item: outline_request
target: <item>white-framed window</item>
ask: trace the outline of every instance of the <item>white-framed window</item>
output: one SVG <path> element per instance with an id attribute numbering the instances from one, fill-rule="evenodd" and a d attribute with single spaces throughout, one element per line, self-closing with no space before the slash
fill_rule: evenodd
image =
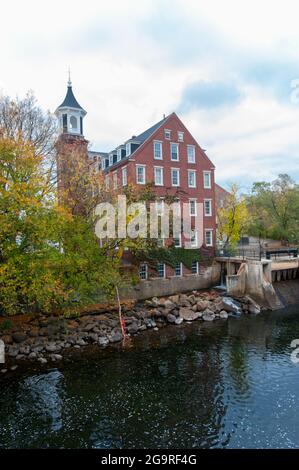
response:
<path id="1" fill-rule="evenodd" d="M 139 276 L 141 280 L 146 280 L 148 277 L 148 266 L 145 264 L 141 264 L 140 267 L 139 272 Z"/>
<path id="2" fill-rule="evenodd" d="M 193 145 L 187 145 L 187 155 L 188 163 L 194 164 L 195 162 L 196 164 L 195 157 L 195 146 Z"/>
<path id="3" fill-rule="evenodd" d="M 212 216 L 212 200 L 210 199 L 205 199 L 204 202 L 204 215 L 207 216 Z"/>
<path id="4" fill-rule="evenodd" d="M 176 263 L 175 268 L 175 276 L 182 276 L 182 263 Z"/>
<path id="5" fill-rule="evenodd" d="M 129 142 L 130 143 L 126 143 L 126 156 L 129 156 L 131 153 L 131 143 Z"/>
<path id="6" fill-rule="evenodd" d="M 180 131 L 178 131 L 178 140 L 179 142 L 183 142 L 184 140 L 184 132 Z"/>
<path id="7" fill-rule="evenodd" d="M 114 189 L 117 189 L 118 185 L 118 176 L 117 171 L 114 171 L 113 174 L 113 185 Z"/>
<path id="8" fill-rule="evenodd" d="M 136 165 L 136 180 L 137 184 L 145 184 L 145 166 L 143 165 Z"/>
<path id="9" fill-rule="evenodd" d="M 196 261 L 192 261 L 191 270 L 192 274 L 198 274 L 198 262 Z"/>
<path id="10" fill-rule="evenodd" d="M 192 216 L 196 216 L 197 214 L 197 200 L 195 199 L 189 199 L 189 215 Z"/>
<path id="11" fill-rule="evenodd" d="M 191 230 L 190 239 L 190 244 L 192 248 L 194 248 L 198 246 L 197 235 L 197 234 L 196 230 Z"/>
<path id="12" fill-rule="evenodd" d="M 213 246 L 213 230 L 211 229 L 206 229 L 205 232 L 205 244 L 208 248 L 209 247 Z"/>
<path id="13" fill-rule="evenodd" d="M 155 166 L 154 169 L 154 181 L 156 186 L 163 186 L 163 167 L 159 167 Z"/>
<path id="14" fill-rule="evenodd" d="M 109 174 L 106 174 L 105 177 L 105 185 L 106 189 L 109 189 L 110 183 L 110 179 Z"/>
<path id="15" fill-rule="evenodd" d="M 154 159 L 158 160 L 162 160 L 163 159 L 162 150 L 162 142 L 160 141 L 154 141 L 153 143 Z"/>
<path id="16" fill-rule="evenodd" d="M 192 188 L 196 188 L 196 171 L 194 170 L 188 170 L 188 187 Z"/>
<path id="17" fill-rule="evenodd" d="M 123 167 L 122 170 L 122 186 L 126 186 L 127 184 L 127 167 Z"/>
<path id="18" fill-rule="evenodd" d="M 164 135 L 165 139 L 170 140 L 171 138 L 171 131 L 167 129 L 164 129 Z"/>
<path id="19" fill-rule="evenodd" d="M 165 277 L 165 264 L 163 263 L 158 263 L 157 266 L 157 271 L 158 277 L 163 278 Z"/>
<path id="20" fill-rule="evenodd" d="M 110 154 L 109 157 L 109 166 L 112 166 L 113 164 L 113 154 Z"/>
<path id="21" fill-rule="evenodd" d="M 163 216 L 164 210 L 164 200 L 162 199 L 155 201 L 156 208 L 155 206 L 157 215 L 161 216 L 162 214 Z"/>
<path id="22" fill-rule="evenodd" d="M 117 161 L 118 163 L 121 159 L 122 154 L 122 150 L 123 149 L 119 148 L 117 150 Z"/>
<path id="23" fill-rule="evenodd" d="M 176 186 L 174 187 L 180 186 L 180 169 L 175 168 L 171 168 L 171 182 L 172 186 Z"/>
<path id="24" fill-rule="evenodd" d="M 204 179 L 204 188 L 206 189 L 210 189 L 211 187 L 211 172 L 209 171 L 204 171 L 203 175 Z"/>
<path id="25" fill-rule="evenodd" d="M 171 143 L 170 146 L 171 160 L 174 161 L 179 161 L 179 144 L 175 143 Z"/>
<path id="26" fill-rule="evenodd" d="M 181 239 L 181 235 L 180 233 L 179 237 L 174 237 L 173 239 L 174 245 L 176 248 L 180 248 L 182 246 Z"/>

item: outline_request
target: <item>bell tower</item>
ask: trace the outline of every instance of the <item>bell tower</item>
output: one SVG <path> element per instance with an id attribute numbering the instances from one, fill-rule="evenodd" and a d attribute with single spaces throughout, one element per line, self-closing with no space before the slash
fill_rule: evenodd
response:
<path id="1" fill-rule="evenodd" d="M 83 128 L 83 119 L 87 113 L 80 105 L 77 101 L 73 93 L 72 88 L 72 84 L 69 71 L 69 78 L 67 88 L 67 92 L 64 100 L 60 106 L 56 109 L 55 114 L 58 119 L 60 132 L 62 134 L 67 134 L 79 136 L 84 137 Z"/>
<path id="2" fill-rule="evenodd" d="M 88 141 L 85 139 L 83 131 L 83 122 L 86 112 L 80 105 L 73 94 L 70 72 L 67 87 L 67 92 L 64 100 L 60 106 L 56 109 L 55 114 L 58 120 L 59 126 L 59 136 L 56 143 L 57 165 L 58 198 L 60 204 L 71 206 L 71 200 L 78 196 L 73 194 L 73 188 L 77 183 L 75 179 L 79 177 L 83 167 L 87 165 L 88 161 Z"/>

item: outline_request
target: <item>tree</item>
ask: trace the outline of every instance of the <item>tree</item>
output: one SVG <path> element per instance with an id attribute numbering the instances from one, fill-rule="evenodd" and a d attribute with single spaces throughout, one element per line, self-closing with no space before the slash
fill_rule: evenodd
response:
<path id="1" fill-rule="evenodd" d="M 57 205 L 55 187 L 51 192 L 48 187 L 48 181 L 42 170 L 41 161 L 43 157 L 37 155 L 34 145 L 20 138 L 14 139 L 1 137 L 0 142 L 0 309 L 2 313 L 13 314 L 20 312 L 50 312 L 73 305 L 76 300 L 76 306 L 88 302 L 99 292 L 108 294 L 114 290 L 114 285 L 121 282 L 119 271 L 119 261 L 117 257 L 109 257 L 106 252 L 100 249 L 90 220 L 78 215 L 74 216 L 68 209 Z"/>
<path id="2" fill-rule="evenodd" d="M 245 198 L 238 195 L 238 188 L 236 185 L 232 185 L 229 192 L 229 196 L 227 197 L 225 207 L 218 208 L 217 213 L 217 236 L 218 240 L 222 245 L 225 248 L 229 246 L 235 246 L 244 233 L 249 221 L 249 214 L 248 212 Z"/>
<path id="3" fill-rule="evenodd" d="M 284 243 L 298 243 L 299 239 L 298 227 L 299 221 L 299 186 L 286 174 L 280 174 L 277 179 L 271 182 L 260 182 L 254 183 L 250 194 L 248 198 L 248 206 L 251 216 L 252 221 L 249 228 L 249 233 L 253 235 L 258 235 L 267 238 L 271 238 L 282 241 Z"/>

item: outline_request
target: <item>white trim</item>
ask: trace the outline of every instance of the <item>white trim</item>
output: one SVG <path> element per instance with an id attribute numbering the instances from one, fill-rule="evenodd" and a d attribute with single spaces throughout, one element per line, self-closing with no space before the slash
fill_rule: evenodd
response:
<path id="1" fill-rule="evenodd" d="M 174 187 L 179 187 L 180 185 L 180 168 L 171 168 L 171 186 Z M 173 171 L 176 171 L 178 175 L 178 183 L 176 184 L 173 183 Z"/>
<path id="2" fill-rule="evenodd" d="M 197 216 L 197 199 L 195 198 L 189 198 L 189 214 L 191 216 Z M 191 212 L 191 205 L 190 203 L 193 202 L 195 203 L 195 212 L 193 215 Z"/>
<path id="3" fill-rule="evenodd" d="M 164 129 L 164 138 L 167 140 L 171 140 L 171 130 L 167 129 Z M 166 133 L 168 133 L 169 131 L 169 137 L 166 137 Z"/>
<path id="4" fill-rule="evenodd" d="M 212 185 L 212 182 L 211 171 L 203 171 L 203 183 L 204 189 L 211 189 Z M 206 185 L 205 182 L 205 175 L 209 175 L 209 185 Z"/>
<path id="5" fill-rule="evenodd" d="M 191 188 L 196 188 L 196 170 L 194 170 L 188 169 L 188 187 Z M 190 173 L 194 173 L 195 177 L 194 175 L 194 185 L 190 185 L 189 182 L 189 175 Z"/>
<path id="6" fill-rule="evenodd" d="M 163 186 L 164 184 L 164 167 L 162 166 L 154 166 L 154 182 L 155 186 Z M 156 180 L 156 169 L 162 170 L 161 173 L 161 183 L 157 183 Z"/>
<path id="7" fill-rule="evenodd" d="M 205 229 L 205 245 L 208 247 L 213 247 L 213 229 Z M 211 243 L 208 244 L 206 238 L 206 236 L 207 232 L 211 233 Z"/>
<path id="8" fill-rule="evenodd" d="M 174 272 L 175 277 L 182 277 L 183 273 L 183 269 L 182 262 L 178 262 L 180 263 L 176 263 L 180 266 L 180 274 L 176 274 L 176 267 L 175 265 Z"/>
<path id="9" fill-rule="evenodd" d="M 196 230 L 191 230 L 190 237 L 190 244 L 191 248 L 197 248 L 198 246 L 198 234 Z M 193 242 L 192 243 L 192 238 L 191 233 L 192 233 L 196 236 L 193 238 L 195 238 Z"/>
<path id="10" fill-rule="evenodd" d="M 204 216 L 208 217 L 212 217 L 212 199 L 204 199 Z M 206 202 L 210 202 L 209 203 L 210 212 L 208 214 L 206 211 Z"/>
<path id="11" fill-rule="evenodd" d="M 126 156 L 132 155 L 131 154 L 131 142 L 127 142 L 129 143 L 126 143 Z"/>
<path id="12" fill-rule="evenodd" d="M 163 160 L 163 148 L 162 141 L 156 140 L 154 140 L 153 143 L 153 154 L 154 160 Z M 155 144 L 160 144 L 160 151 L 161 157 L 159 157 L 159 158 L 155 156 Z"/>
<path id="13" fill-rule="evenodd" d="M 180 160 L 179 155 L 179 144 L 176 142 L 170 142 L 170 157 L 171 161 L 179 162 L 178 161 Z M 172 146 L 176 146 L 177 148 L 177 157 L 178 157 L 177 159 L 173 159 L 172 156 Z"/>
<path id="14" fill-rule="evenodd" d="M 199 271 L 199 262 L 194 260 L 193 262 L 192 260 L 191 269 L 191 273 L 195 275 L 198 275 Z M 192 272 L 192 264 L 195 263 L 196 265 L 196 272 Z"/>
<path id="15" fill-rule="evenodd" d="M 136 184 L 139 184 L 144 185 L 146 181 L 146 165 L 138 164 L 136 164 Z M 143 168 L 143 177 L 144 177 L 142 182 L 138 181 L 138 170 L 139 168 Z"/>
<path id="16" fill-rule="evenodd" d="M 128 182 L 127 173 L 127 166 L 123 166 L 125 167 L 122 167 L 121 172 L 122 170 L 122 186 L 127 186 Z M 124 174 L 125 176 L 125 184 L 124 181 Z"/>
<path id="17" fill-rule="evenodd" d="M 173 237 L 173 241 L 176 239 L 180 240 L 179 241 L 179 245 L 175 245 L 175 242 L 173 243 L 175 248 L 181 248 L 182 246 L 182 235 L 180 232 L 179 237 Z"/>
<path id="18" fill-rule="evenodd" d="M 182 131 L 177 131 L 177 138 L 178 142 L 184 142 L 184 132 Z M 180 138 L 180 135 L 182 135 L 182 138 Z"/>
<path id="19" fill-rule="evenodd" d="M 193 145 L 187 144 L 187 159 L 188 163 L 193 164 L 197 163 L 196 162 L 196 156 L 195 149 L 195 145 Z M 189 148 L 192 148 L 194 152 L 193 155 L 194 159 L 191 161 L 189 157 Z"/>
<path id="20" fill-rule="evenodd" d="M 142 263 L 139 267 L 139 277 L 141 281 L 147 280 L 148 278 L 148 265 L 144 263 Z M 141 276 L 141 268 L 144 267 L 145 267 L 145 276 L 143 279 Z"/>

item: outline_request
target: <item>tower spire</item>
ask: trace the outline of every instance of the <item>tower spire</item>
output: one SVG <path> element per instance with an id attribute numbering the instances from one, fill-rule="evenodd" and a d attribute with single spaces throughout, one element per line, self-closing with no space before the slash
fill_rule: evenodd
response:
<path id="1" fill-rule="evenodd" d="M 68 87 L 71 87 L 72 86 L 71 77 L 71 71 L 69 66 L 68 71 Z"/>

